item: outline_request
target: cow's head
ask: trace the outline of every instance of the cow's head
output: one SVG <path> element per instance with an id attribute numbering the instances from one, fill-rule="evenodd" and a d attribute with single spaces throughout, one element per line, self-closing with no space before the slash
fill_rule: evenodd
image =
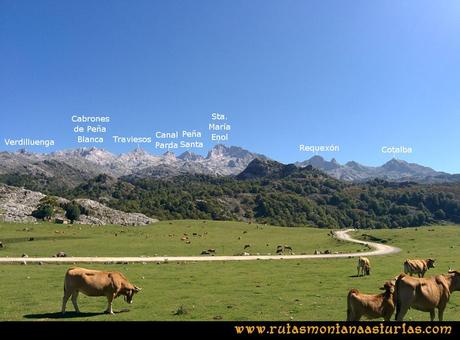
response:
<path id="1" fill-rule="evenodd" d="M 370 275 L 370 267 L 367 263 L 364 267 L 365 275 Z"/>
<path id="2" fill-rule="evenodd" d="M 394 293 L 395 287 L 395 280 L 392 280 L 385 282 L 383 286 L 378 289 L 385 291 L 387 293 Z"/>
<path id="3" fill-rule="evenodd" d="M 459 291 L 460 289 L 460 272 L 456 271 L 458 270 L 453 270 L 449 268 L 448 274 L 449 273 L 452 279 L 451 284 L 450 290 L 453 291 Z"/>
<path id="4" fill-rule="evenodd" d="M 136 286 L 133 285 L 129 288 L 125 288 L 124 292 L 122 293 L 125 297 L 125 301 L 130 304 L 132 304 L 133 298 L 135 293 L 138 293 L 142 289 Z"/>
<path id="5" fill-rule="evenodd" d="M 432 258 L 426 260 L 427 264 L 427 268 L 429 269 L 431 268 L 435 268 L 435 259 L 430 259 Z"/>

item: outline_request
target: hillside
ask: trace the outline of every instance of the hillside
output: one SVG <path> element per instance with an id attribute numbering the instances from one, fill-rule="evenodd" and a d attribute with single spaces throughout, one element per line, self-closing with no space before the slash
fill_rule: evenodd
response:
<path id="1" fill-rule="evenodd" d="M 52 205 L 55 212 L 54 218 L 66 220 L 64 209 L 65 205 L 70 203 L 68 199 L 57 197 L 49 197 L 41 193 L 15 187 L 0 184 L 0 221 L 11 222 L 35 222 L 38 220 L 33 213 L 40 206 L 44 204 Z M 129 213 L 116 210 L 108 207 L 98 202 L 89 199 L 81 198 L 73 201 L 78 206 L 82 213 L 78 220 L 74 223 L 103 225 L 107 224 L 130 225 L 145 225 L 159 221 L 139 213 Z"/>
<path id="2" fill-rule="evenodd" d="M 439 187 L 408 182 L 396 183 L 379 180 L 358 184 L 353 184 L 337 180 L 312 167 L 301 168 L 272 161 L 255 159 L 238 177 L 216 177 L 203 175 L 179 176 L 170 179 L 138 178 L 129 176 L 116 179 L 106 175 L 101 175 L 81 185 L 66 193 L 68 198 L 88 198 L 101 201 L 113 208 L 131 212 L 140 212 L 149 216 L 156 216 L 162 219 L 204 219 L 254 221 L 284 226 L 298 226 L 307 225 L 325 227 L 390 228 L 416 226 L 439 221 L 460 222 L 460 200 L 454 194 L 459 185 L 450 184 Z"/>

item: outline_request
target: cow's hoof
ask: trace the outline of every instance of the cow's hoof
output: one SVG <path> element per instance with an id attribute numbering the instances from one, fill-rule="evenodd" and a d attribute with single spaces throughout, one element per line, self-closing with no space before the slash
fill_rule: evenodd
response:
<path id="1" fill-rule="evenodd" d="M 103 312 L 106 314 L 114 315 L 114 312 L 113 311 L 109 311 L 107 310 Z"/>

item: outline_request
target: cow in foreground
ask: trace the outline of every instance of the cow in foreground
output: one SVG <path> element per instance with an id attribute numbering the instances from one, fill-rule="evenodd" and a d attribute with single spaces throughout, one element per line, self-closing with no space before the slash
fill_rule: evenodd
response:
<path id="1" fill-rule="evenodd" d="M 424 276 L 427 270 L 435 267 L 434 262 L 435 264 L 435 259 L 428 259 L 424 260 L 418 259 L 411 260 L 407 259 L 404 263 L 404 272 L 405 274 L 409 274 L 412 276 L 413 274 L 417 274 L 419 278 Z"/>
<path id="2" fill-rule="evenodd" d="M 437 307 L 439 321 L 443 321 L 443 314 L 452 292 L 460 290 L 460 272 L 453 270 L 449 270 L 448 274 L 439 275 L 427 278 L 416 278 L 401 273 L 396 281 L 396 287 L 395 291 L 396 297 L 396 321 L 402 321 L 408 310 L 412 308 L 420 311 L 429 312 L 431 321 L 435 319 L 435 310 Z"/>
<path id="3" fill-rule="evenodd" d="M 358 272 L 358 276 L 370 275 L 370 261 L 368 258 L 364 257 L 359 257 L 358 262 L 357 268 Z"/>
<path id="4" fill-rule="evenodd" d="M 389 321 L 395 310 L 395 298 L 394 294 L 395 280 L 391 280 L 386 282 L 380 289 L 384 291 L 383 293 L 375 295 L 364 294 L 359 292 L 357 289 L 351 289 L 348 294 L 347 301 L 347 321 L 359 321 L 362 317 L 366 317 L 368 319 L 373 319 L 382 318 L 386 321 Z"/>
<path id="5" fill-rule="evenodd" d="M 88 296 L 106 296 L 108 302 L 108 306 L 104 313 L 114 314 L 112 308 L 112 303 L 114 299 L 123 294 L 127 303 L 131 304 L 135 293 L 139 292 L 141 289 L 130 283 L 126 277 L 122 273 L 115 271 L 110 272 L 86 269 L 76 267 L 78 268 L 70 268 L 66 273 L 64 283 L 64 295 L 62 305 L 62 313 L 65 313 L 66 305 L 69 298 L 72 297 L 72 302 L 76 312 L 79 313 L 80 311 L 77 304 L 78 293 L 80 292 Z"/>

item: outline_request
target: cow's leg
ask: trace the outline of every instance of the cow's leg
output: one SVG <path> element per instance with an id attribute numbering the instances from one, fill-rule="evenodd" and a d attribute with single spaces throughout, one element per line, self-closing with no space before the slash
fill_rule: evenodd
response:
<path id="1" fill-rule="evenodd" d="M 433 310 L 430 310 L 430 321 L 434 321 L 435 317 L 435 309 L 431 309 Z"/>
<path id="2" fill-rule="evenodd" d="M 62 306 L 61 313 L 64 314 L 66 309 L 66 305 L 68 301 L 68 300 L 72 294 L 69 292 L 65 290 L 64 289 L 64 294 L 62 302 Z"/>
<path id="3" fill-rule="evenodd" d="M 403 321 L 404 318 L 408 311 L 410 304 L 408 303 L 404 303 L 400 302 L 400 306 L 399 311 L 397 311 L 396 317 L 396 321 Z"/>
<path id="4" fill-rule="evenodd" d="M 113 295 L 108 295 L 107 297 L 108 303 L 107 310 L 106 308 L 105 313 L 110 314 L 114 314 L 112 307 L 112 304 L 115 296 Z"/>
<path id="5" fill-rule="evenodd" d="M 348 310 L 347 317 L 347 321 L 359 321 L 361 317 L 360 315 L 356 313 L 352 310 Z"/>
<path id="6" fill-rule="evenodd" d="M 78 307 L 77 300 L 79 292 L 78 291 L 74 291 L 76 292 L 73 292 L 72 297 L 72 303 L 74 307 L 76 312 L 79 313 L 80 313 L 80 311 Z"/>
<path id="7" fill-rule="evenodd" d="M 358 273 L 357 275 L 359 278 L 360 274 L 360 268 L 358 265 L 357 269 Z"/>
<path id="8" fill-rule="evenodd" d="M 441 306 L 443 307 L 438 307 L 438 315 L 439 321 L 443 321 L 443 315 L 445 308 L 445 306 Z"/>

